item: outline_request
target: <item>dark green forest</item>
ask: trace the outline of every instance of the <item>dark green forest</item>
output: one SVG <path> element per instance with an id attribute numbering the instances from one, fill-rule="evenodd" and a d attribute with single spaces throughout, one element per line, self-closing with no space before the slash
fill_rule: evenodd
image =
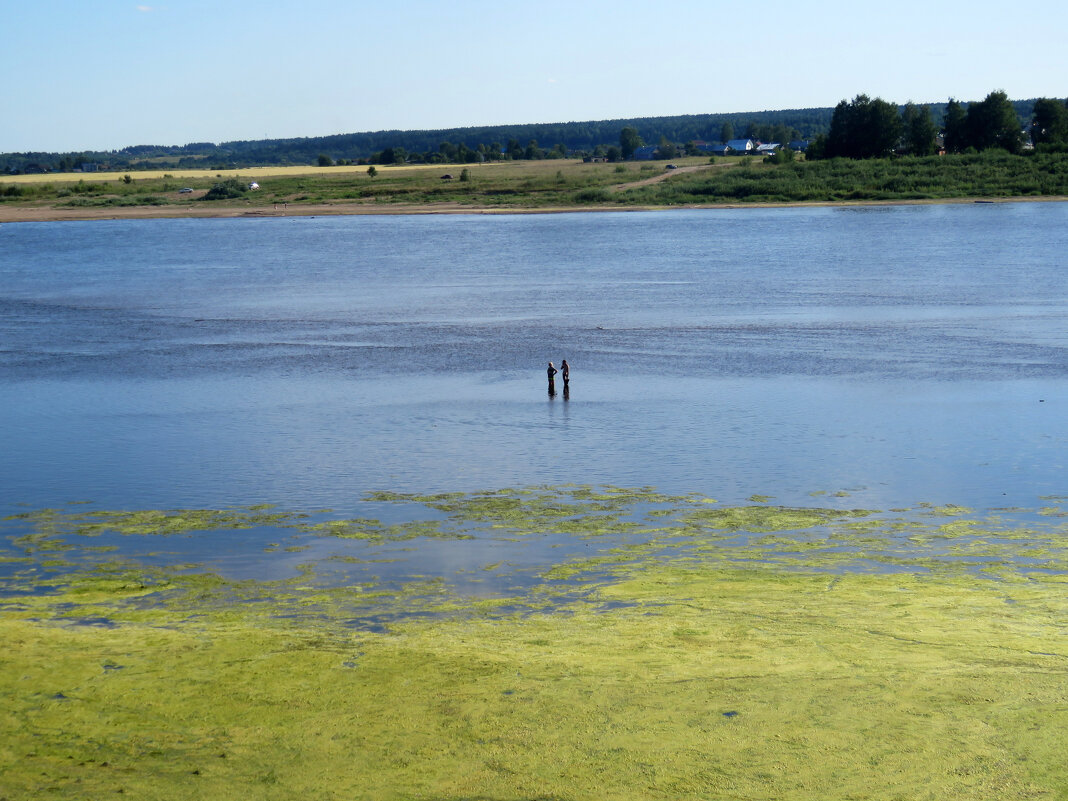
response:
<path id="1" fill-rule="evenodd" d="M 940 126 L 935 124 L 929 109 L 909 103 L 902 110 L 882 99 L 859 95 L 851 102 L 843 101 L 834 109 L 828 134 L 818 134 L 805 151 L 809 160 L 832 158 L 868 159 L 907 155 L 928 156 L 937 153 L 963 153 L 998 149 L 1016 154 L 1030 148 L 1063 148 L 1068 145 L 1068 105 L 1060 100 L 1042 98 L 1033 102 L 1030 118 L 1022 120 L 1014 105 L 1001 90 L 992 92 L 982 101 L 964 105 L 953 99 L 946 105 Z"/>
<path id="2" fill-rule="evenodd" d="M 91 166 L 112 170 L 181 169 L 223 169 L 255 166 L 415 162 L 470 163 L 508 159 L 570 158 L 591 155 L 613 155 L 612 148 L 619 148 L 621 131 L 632 127 L 644 143 L 676 146 L 683 153 L 687 143 L 698 141 L 714 143 L 733 137 L 770 141 L 811 140 L 830 134 L 836 108 L 801 109 L 658 117 L 579 122 L 509 125 L 417 131 L 384 131 L 304 138 L 192 143 L 179 146 L 137 145 L 106 152 L 39 153 L 0 153 L 0 173 L 69 171 Z M 953 101 L 947 104 L 925 104 L 912 107 L 921 110 L 940 129 L 948 109 L 954 113 Z M 1036 100 L 1011 101 L 1022 131 L 1031 125 Z"/>

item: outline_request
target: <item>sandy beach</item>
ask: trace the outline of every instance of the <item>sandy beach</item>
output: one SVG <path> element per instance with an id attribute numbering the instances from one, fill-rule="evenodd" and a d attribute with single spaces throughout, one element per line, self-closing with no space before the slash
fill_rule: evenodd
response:
<path id="1" fill-rule="evenodd" d="M 910 201 L 823 201 L 788 203 L 691 204 L 675 206 L 623 206 L 619 205 L 536 207 L 494 207 L 453 203 L 429 204 L 382 204 L 362 202 L 289 203 L 268 207 L 221 201 L 208 204 L 196 202 L 178 205 L 77 208 L 65 208 L 47 204 L 0 204 L 0 223 L 134 219 L 289 217 L 302 216 L 440 214 L 508 214 L 663 210 L 704 208 L 723 209 L 785 207 L 924 205 L 937 204 L 1025 202 L 1062 202 L 1068 200 L 1067 196 L 1045 196 L 1041 197 L 983 198 L 962 198 Z"/>

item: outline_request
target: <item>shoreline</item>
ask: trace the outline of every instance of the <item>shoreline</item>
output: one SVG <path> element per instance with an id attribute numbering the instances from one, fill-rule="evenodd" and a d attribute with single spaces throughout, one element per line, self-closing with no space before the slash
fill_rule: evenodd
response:
<path id="1" fill-rule="evenodd" d="M 832 201 L 805 201 L 774 203 L 685 204 L 676 206 L 620 205 L 529 207 L 494 207 L 451 203 L 437 204 L 371 204 L 358 202 L 312 203 L 294 203 L 283 209 L 218 202 L 207 205 L 194 204 L 167 206 L 136 206 L 113 208 L 59 208 L 51 206 L 0 204 L 0 224 L 26 222 L 55 222 L 150 219 L 214 219 L 331 216 L 409 215 L 428 214 L 545 214 L 586 212 L 667 211 L 687 209 L 726 210 L 749 208 L 834 207 L 855 207 L 983 203 L 1068 202 L 1068 196 L 991 198 L 977 197 L 912 200 Z"/>

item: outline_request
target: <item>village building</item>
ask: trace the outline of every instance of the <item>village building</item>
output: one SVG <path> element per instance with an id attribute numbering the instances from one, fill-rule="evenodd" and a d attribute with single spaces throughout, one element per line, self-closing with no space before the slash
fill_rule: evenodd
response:
<path id="1" fill-rule="evenodd" d="M 752 139 L 734 139 L 729 141 L 725 144 L 729 150 L 734 153 L 744 154 L 748 154 L 752 152 L 756 145 Z"/>

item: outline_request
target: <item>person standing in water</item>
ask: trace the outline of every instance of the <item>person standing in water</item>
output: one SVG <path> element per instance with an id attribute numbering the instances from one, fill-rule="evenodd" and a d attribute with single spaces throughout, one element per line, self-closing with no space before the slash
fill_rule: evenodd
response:
<path id="1" fill-rule="evenodd" d="M 548 384 L 548 391 L 550 395 L 555 395 L 555 376 L 558 372 L 551 361 L 548 364 L 547 372 Z"/>
<path id="2" fill-rule="evenodd" d="M 569 383 L 569 367 L 568 363 L 566 359 L 562 360 L 561 370 L 560 370 L 565 387 L 567 387 Z"/>

